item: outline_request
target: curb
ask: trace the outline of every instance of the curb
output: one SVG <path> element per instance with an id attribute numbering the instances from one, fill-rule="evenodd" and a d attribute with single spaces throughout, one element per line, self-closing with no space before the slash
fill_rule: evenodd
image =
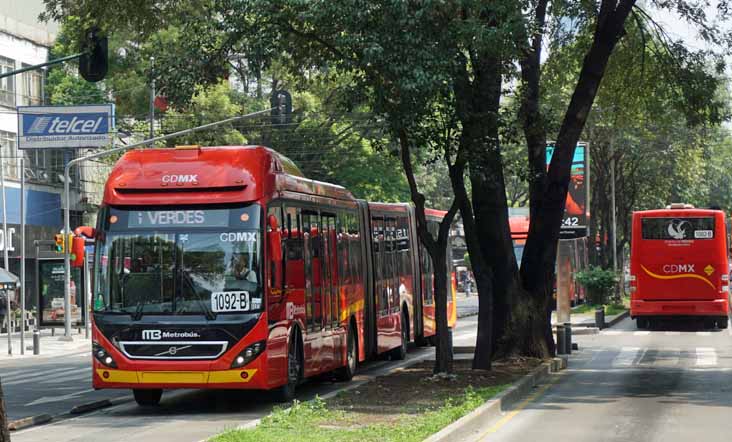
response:
<path id="1" fill-rule="evenodd" d="M 11 431 L 15 431 L 23 429 L 29 427 L 42 424 L 49 422 L 53 419 L 51 415 L 47 414 L 41 414 L 39 415 L 33 416 L 20 419 L 13 421 L 8 424 L 8 429 Z"/>
<path id="2" fill-rule="evenodd" d="M 101 400 L 79 405 L 72 408 L 69 412 L 72 415 L 85 413 L 114 405 L 110 399 L 105 399 Z"/>
<path id="3" fill-rule="evenodd" d="M 429 437 L 423 442 L 447 442 L 471 440 L 478 436 L 488 421 L 499 416 L 504 412 L 509 410 L 528 394 L 538 384 L 567 366 L 567 357 L 557 357 L 545 362 L 505 390 L 476 409 Z"/>
<path id="4" fill-rule="evenodd" d="M 629 310 L 626 310 L 622 313 L 621 313 L 614 318 L 610 321 L 606 323 L 606 328 L 609 328 L 613 326 L 623 320 L 629 316 Z"/>

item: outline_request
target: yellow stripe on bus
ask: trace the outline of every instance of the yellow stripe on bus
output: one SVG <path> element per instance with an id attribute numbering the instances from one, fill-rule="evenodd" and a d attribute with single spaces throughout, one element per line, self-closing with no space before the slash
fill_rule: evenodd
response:
<path id="1" fill-rule="evenodd" d="M 137 371 L 102 369 L 97 369 L 97 374 L 102 381 L 112 383 L 153 384 L 202 384 L 233 383 L 245 383 L 249 382 L 257 371 L 257 369 L 213 371 Z M 246 372 L 247 376 L 243 379 L 240 373 Z"/>
<path id="2" fill-rule="evenodd" d="M 641 268 L 650 276 L 657 279 L 665 280 L 680 279 L 687 278 L 698 279 L 705 282 L 707 284 L 713 289 L 716 289 L 712 282 L 698 274 L 687 273 L 675 275 L 659 275 L 652 272 L 648 270 L 645 266 L 641 265 Z"/>

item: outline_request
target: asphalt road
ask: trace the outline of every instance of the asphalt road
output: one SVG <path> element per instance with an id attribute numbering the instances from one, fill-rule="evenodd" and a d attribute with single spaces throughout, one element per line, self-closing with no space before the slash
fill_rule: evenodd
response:
<path id="1" fill-rule="evenodd" d="M 58 415 L 66 413 L 74 406 L 104 399 L 112 399 L 131 396 L 129 392 L 113 390 L 94 391 L 91 386 L 91 353 L 85 352 L 60 357 L 48 358 L 9 360 L 0 362 L 0 375 L 9 421 L 42 414 Z"/>
<path id="2" fill-rule="evenodd" d="M 537 389 L 536 399 L 527 403 L 523 409 L 487 424 L 479 441 L 560 441 L 564 442 L 607 441 L 660 441 L 728 440 L 732 426 L 732 330 L 704 331 L 694 324 L 671 324 L 658 331 L 639 331 L 629 318 L 614 327 L 597 335 L 578 336 L 573 340 L 579 343 L 580 350 L 571 357 L 568 370 L 555 377 L 550 384 Z"/>
<path id="3" fill-rule="evenodd" d="M 165 392 L 160 406 L 152 409 L 137 407 L 128 391 L 87 391 L 90 387 L 89 355 L 69 356 L 73 361 L 56 362 L 57 367 L 29 364 L 24 371 L 15 373 L 14 380 L 30 377 L 29 381 L 9 385 L 5 391 L 11 416 L 27 415 L 31 408 L 34 414 L 42 413 L 59 414 L 78 404 L 111 397 L 128 398 L 124 403 L 87 414 L 58 420 L 49 424 L 18 431 L 12 434 L 13 442 L 47 441 L 60 442 L 83 441 L 128 442 L 133 433 L 135 442 L 158 442 L 162 441 L 197 442 L 230 428 L 246 425 L 268 414 L 275 404 L 265 393 L 248 391 L 182 390 Z M 309 382 L 299 388 L 298 399 L 305 400 L 335 392 L 369 376 L 384 374 L 399 364 L 395 362 L 377 361 L 364 365 L 351 383 L 339 383 L 324 381 Z M 475 345 L 476 317 L 460 319 L 454 334 L 454 344 L 462 346 Z M 434 348 L 410 349 L 407 359 L 430 357 L 434 355 Z M 52 371 L 76 368 L 81 371 L 74 372 L 75 380 L 60 381 L 64 375 L 56 374 L 57 383 L 53 381 Z M 48 398 L 68 396 L 56 402 L 38 402 L 40 394 Z M 48 392 L 39 393 L 37 388 L 48 388 Z M 28 407 L 30 398 L 37 403 Z M 3 373 L 3 386 L 5 389 L 5 378 Z"/>

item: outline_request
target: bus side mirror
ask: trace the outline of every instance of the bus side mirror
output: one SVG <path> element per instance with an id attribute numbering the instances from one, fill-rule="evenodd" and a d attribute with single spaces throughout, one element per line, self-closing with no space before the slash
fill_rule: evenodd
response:
<path id="1" fill-rule="evenodd" d="M 75 229 L 74 232 L 77 236 L 80 235 L 90 239 L 94 239 L 96 234 L 96 232 L 94 228 L 89 226 L 80 226 Z"/>

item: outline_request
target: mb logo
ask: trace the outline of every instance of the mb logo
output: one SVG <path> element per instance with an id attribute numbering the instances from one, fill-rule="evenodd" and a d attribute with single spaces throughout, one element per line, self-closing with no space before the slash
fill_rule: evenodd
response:
<path id="1" fill-rule="evenodd" d="M 143 330 L 142 333 L 142 339 L 145 340 L 160 340 L 163 333 L 159 330 Z"/>

